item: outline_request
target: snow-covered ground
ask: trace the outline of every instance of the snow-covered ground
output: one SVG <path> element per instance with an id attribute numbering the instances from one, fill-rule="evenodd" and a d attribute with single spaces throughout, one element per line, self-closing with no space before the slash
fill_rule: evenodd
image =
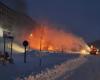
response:
<path id="1" fill-rule="evenodd" d="M 63 76 L 62 80 L 96 80 L 100 80 L 100 55 L 95 55 L 97 56 L 89 56 L 87 57 L 87 61 L 82 65 L 78 68 L 72 71 L 73 73 L 70 77 L 66 78 L 66 76 L 65 79 L 64 78 Z M 65 76 L 67 75 L 63 75 Z"/>
<path id="2" fill-rule="evenodd" d="M 58 65 L 62 63 L 71 59 L 73 59 L 79 57 L 79 55 L 73 55 L 75 56 L 64 54 L 60 54 L 56 53 L 52 54 L 54 53 L 49 54 L 51 53 L 41 53 L 44 55 L 41 57 L 39 57 L 39 53 L 37 52 L 32 52 L 28 54 L 27 57 L 27 61 L 26 65 L 23 61 L 24 54 L 13 54 L 14 62 L 14 64 L 8 64 L 4 65 L 0 64 L 0 73 L 1 71 L 0 76 L 0 80 L 2 79 L 3 80 L 14 80 L 18 77 L 22 77 L 22 78 L 31 74 L 31 72 L 34 76 L 35 75 L 41 72 L 42 71 L 46 70 L 46 68 L 51 69 L 56 65 Z M 40 58 L 41 60 L 41 66 L 40 63 Z"/>
<path id="3" fill-rule="evenodd" d="M 69 72 L 77 68 L 86 61 L 86 59 L 82 57 L 80 58 L 79 58 L 67 61 L 59 65 L 54 66 L 54 68 L 52 69 L 48 69 L 45 71 L 41 72 L 41 73 L 34 76 L 33 74 L 29 75 L 29 76 L 24 78 L 24 80 L 56 80 L 57 78 L 57 80 L 67 72 Z M 67 75 L 65 76 L 68 77 L 71 75 L 69 74 Z M 22 80 L 19 78 L 17 78 L 17 80 Z M 63 80 L 62 77 L 61 80 Z"/>
<path id="4" fill-rule="evenodd" d="M 28 54 L 27 58 L 27 62 L 26 65 L 23 61 L 23 54 L 15 54 L 13 55 L 14 61 L 16 63 L 12 64 L 8 64 L 4 65 L 0 64 L 0 80 L 100 80 L 100 71 L 99 73 L 100 69 L 100 56 L 98 55 L 94 56 L 90 55 L 85 56 L 81 56 L 77 54 L 66 54 L 50 53 L 41 53 L 44 55 L 41 57 L 40 58 L 38 52 L 34 53 L 36 52 L 32 52 Z M 41 61 L 41 66 L 40 63 L 40 59 Z"/>
<path id="5" fill-rule="evenodd" d="M 77 58 L 66 61 L 63 63 L 59 65 L 57 65 L 52 69 L 47 69 L 47 70 L 40 73 L 36 75 L 31 74 L 27 77 L 24 77 L 22 80 L 100 80 L 100 71 L 99 73 L 100 69 L 100 62 L 99 58 L 100 60 L 100 55 L 92 56 L 94 55 L 89 55 L 85 56 L 81 56 Z M 21 80 L 20 78 L 17 78 L 17 80 Z"/>

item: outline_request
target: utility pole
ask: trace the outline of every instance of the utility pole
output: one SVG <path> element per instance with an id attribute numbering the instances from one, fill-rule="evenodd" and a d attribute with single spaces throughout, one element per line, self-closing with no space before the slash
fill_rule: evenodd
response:
<path id="1" fill-rule="evenodd" d="M 40 29 L 40 52 L 42 49 L 42 44 L 43 42 L 42 43 L 44 36 L 44 32 L 45 34 L 44 30 L 45 30 L 44 26 L 41 26 Z"/>
<path id="2" fill-rule="evenodd" d="M 42 60 L 41 56 L 42 46 L 42 42 L 44 34 L 44 29 L 41 25 L 40 31 L 41 35 L 40 33 L 40 67 L 42 64 Z"/>

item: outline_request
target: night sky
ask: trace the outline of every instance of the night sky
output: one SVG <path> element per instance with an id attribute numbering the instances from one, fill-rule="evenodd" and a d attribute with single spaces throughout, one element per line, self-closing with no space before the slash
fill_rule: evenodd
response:
<path id="1" fill-rule="evenodd" d="M 98 39 L 100 39 L 100 35 L 99 37 L 100 31 L 100 1 L 98 0 L 27 0 L 27 4 L 28 6 L 27 11 L 28 15 L 32 17 L 33 19 L 38 20 L 46 20 L 51 22 L 49 23 L 60 25 L 61 28 L 67 30 L 69 30 L 77 35 L 82 36 L 86 41 L 90 41 Z M 14 0 L 0 0 L 0 1 L 4 1 L 4 3 L 6 3 L 10 6 L 13 2 L 14 4 Z M 8 1 L 13 1 L 9 3 Z"/>

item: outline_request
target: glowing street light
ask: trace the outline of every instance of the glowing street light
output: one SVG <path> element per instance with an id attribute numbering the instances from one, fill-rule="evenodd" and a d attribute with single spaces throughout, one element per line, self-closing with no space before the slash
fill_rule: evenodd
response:
<path id="1" fill-rule="evenodd" d="M 34 35 L 31 33 L 30 36 L 31 37 Z"/>

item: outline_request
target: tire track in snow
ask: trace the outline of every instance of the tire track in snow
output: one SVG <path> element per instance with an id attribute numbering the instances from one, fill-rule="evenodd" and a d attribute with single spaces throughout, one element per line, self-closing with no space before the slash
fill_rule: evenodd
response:
<path id="1" fill-rule="evenodd" d="M 65 73 L 70 72 L 73 70 L 77 69 L 80 65 L 84 64 L 87 60 L 85 57 L 81 57 L 71 60 L 65 62 L 60 65 L 53 66 L 55 67 L 52 69 L 46 69 L 46 71 L 42 71 L 42 72 L 36 75 L 32 75 L 32 74 L 27 77 L 26 77 L 23 79 L 18 78 L 15 80 L 54 80 L 58 79 L 65 74 Z M 65 76 L 67 77 L 71 76 L 69 75 Z"/>

